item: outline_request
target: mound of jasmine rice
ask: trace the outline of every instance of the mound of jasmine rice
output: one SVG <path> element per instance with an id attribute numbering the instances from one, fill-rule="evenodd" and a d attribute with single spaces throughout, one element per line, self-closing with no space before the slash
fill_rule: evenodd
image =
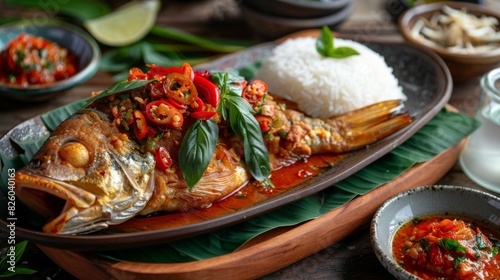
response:
<path id="1" fill-rule="evenodd" d="M 334 47 L 348 46 L 356 50 L 361 54 L 339 59 L 327 58 L 320 55 L 315 48 L 316 39 L 311 37 L 302 37 L 304 38 L 289 39 L 275 48 L 259 70 L 255 78 L 266 82 L 271 93 L 296 102 L 299 109 L 309 116 L 320 118 L 326 118 L 382 101 L 396 99 L 407 100 L 392 72 L 392 68 L 388 67 L 382 56 L 362 44 L 350 40 L 335 38 Z"/>

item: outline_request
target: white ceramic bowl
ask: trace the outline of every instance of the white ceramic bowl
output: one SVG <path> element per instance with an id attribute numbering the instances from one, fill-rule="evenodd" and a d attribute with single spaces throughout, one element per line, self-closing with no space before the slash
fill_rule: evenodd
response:
<path id="1" fill-rule="evenodd" d="M 394 235 L 400 227 L 416 217 L 447 214 L 463 217 L 476 221 L 481 224 L 496 232 L 500 232 L 500 198 L 491 194 L 482 191 L 456 186 L 436 185 L 421 187 L 403 192 L 388 200 L 378 209 L 373 218 L 370 231 L 372 246 L 377 257 L 384 267 L 398 279 L 416 280 L 421 279 L 408 272 L 403 268 L 397 264 L 393 257 L 392 248 L 392 241 Z"/>

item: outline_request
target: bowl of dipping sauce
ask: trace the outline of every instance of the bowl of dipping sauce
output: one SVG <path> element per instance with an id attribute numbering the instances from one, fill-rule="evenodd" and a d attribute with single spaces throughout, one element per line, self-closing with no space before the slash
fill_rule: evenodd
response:
<path id="1" fill-rule="evenodd" d="M 35 24 L 28 22 L 21 22 L 0 26 L 0 95 L 13 99 L 24 101 L 40 101 L 48 99 L 90 79 L 97 71 L 101 53 L 98 44 L 89 34 L 77 27 L 69 24 L 56 21 L 50 21 L 44 24 Z"/>
<path id="2" fill-rule="evenodd" d="M 372 246 L 377 257 L 383 266 L 398 279 L 493 279 L 500 274 L 500 255 L 498 251 L 500 244 L 500 198 L 489 193 L 478 190 L 456 186 L 436 185 L 416 188 L 403 192 L 388 200 L 378 209 L 373 218 L 370 230 Z"/>
<path id="3" fill-rule="evenodd" d="M 399 19 L 398 25 L 401 33 L 407 42 L 432 51 L 439 55 L 447 65 L 455 83 L 462 83 L 476 80 L 481 76 L 500 65 L 500 13 L 477 4 L 458 2 L 444 2 L 438 3 L 418 5 L 406 11 Z"/>

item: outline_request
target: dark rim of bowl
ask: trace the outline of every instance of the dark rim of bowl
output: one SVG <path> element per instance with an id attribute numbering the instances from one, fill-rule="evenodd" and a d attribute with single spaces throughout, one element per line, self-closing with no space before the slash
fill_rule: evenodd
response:
<path id="1" fill-rule="evenodd" d="M 277 2 L 287 3 L 288 4 L 300 7 L 308 8 L 323 9 L 331 9 L 340 8 L 350 3 L 347 2 L 354 2 L 351 0 L 339 0 L 319 1 L 315 1 L 293 0 L 274 0 Z"/>
<path id="2" fill-rule="evenodd" d="M 4 25 L 0 27 L 0 30 L 4 31 L 11 29 L 32 27 L 39 28 L 50 28 L 63 29 L 70 33 L 76 34 L 89 44 L 92 50 L 92 56 L 87 65 L 82 68 L 74 75 L 68 78 L 49 84 L 35 85 L 31 85 L 27 87 L 22 86 L 5 84 L 0 82 L 0 89 L 4 89 L 12 91 L 23 91 L 38 90 L 51 91 L 51 89 L 65 89 L 83 79 L 97 69 L 99 61 L 101 55 L 99 47 L 96 41 L 86 32 L 77 26 L 54 20 L 50 20 L 46 23 L 40 24 L 34 24 L 27 21 L 21 21 Z"/>
<path id="3" fill-rule="evenodd" d="M 479 14 L 494 17 L 500 21 L 500 13 L 495 12 L 495 11 L 473 3 L 457 2 L 446 2 L 442 3 L 438 3 L 418 5 L 404 12 L 399 18 L 398 22 L 399 28 L 403 36 L 409 41 L 415 44 L 427 47 L 440 55 L 448 57 L 465 58 L 470 58 L 471 55 L 477 58 L 489 58 L 497 56 L 500 56 L 500 48 L 485 52 L 475 54 L 466 54 L 450 52 L 450 51 L 443 47 L 439 47 L 426 44 L 415 38 L 410 33 L 410 31 L 417 18 L 426 13 L 442 11 L 441 10 L 443 6 L 448 6 L 455 9 L 460 8 L 466 8 L 468 13 L 477 15 Z"/>
<path id="4" fill-rule="evenodd" d="M 293 27 L 306 27 L 312 28 L 316 27 L 321 24 L 326 25 L 331 24 L 332 21 L 336 22 L 341 20 L 348 16 L 353 8 L 354 4 L 355 3 L 351 2 L 335 13 L 328 15 L 320 17 L 312 18 L 293 18 L 278 16 L 274 16 L 258 11 L 251 7 L 246 5 L 242 5 L 243 11 L 249 13 L 258 18 L 273 22 L 287 25 Z"/>

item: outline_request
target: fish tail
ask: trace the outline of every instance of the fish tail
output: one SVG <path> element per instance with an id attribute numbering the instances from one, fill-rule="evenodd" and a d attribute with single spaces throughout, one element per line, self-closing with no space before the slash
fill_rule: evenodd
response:
<path id="1" fill-rule="evenodd" d="M 349 126 L 354 127 L 360 127 L 369 125 L 375 123 L 379 123 L 389 119 L 395 115 L 397 110 L 402 107 L 402 100 L 390 100 L 373 104 L 344 114 L 333 117 L 336 122 L 340 122 L 344 123 Z"/>
<path id="2" fill-rule="evenodd" d="M 349 152 L 363 147 L 386 137 L 390 135 L 411 123 L 414 119 L 405 112 L 400 112 L 402 107 L 402 102 L 398 100 L 391 100 L 378 103 L 341 115 L 326 120 L 326 126 L 321 129 L 314 129 L 307 142 L 312 154 L 325 153 L 338 153 Z"/>
<path id="3" fill-rule="evenodd" d="M 391 114 L 387 115 L 383 115 L 378 118 L 372 120 L 369 123 L 358 126 L 352 128 L 345 139 L 346 144 L 347 143 L 345 152 L 358 149 L 384 138 L 392 134 L 410 124 L 414 120 L 407 113 L 395 115 Z"/>

